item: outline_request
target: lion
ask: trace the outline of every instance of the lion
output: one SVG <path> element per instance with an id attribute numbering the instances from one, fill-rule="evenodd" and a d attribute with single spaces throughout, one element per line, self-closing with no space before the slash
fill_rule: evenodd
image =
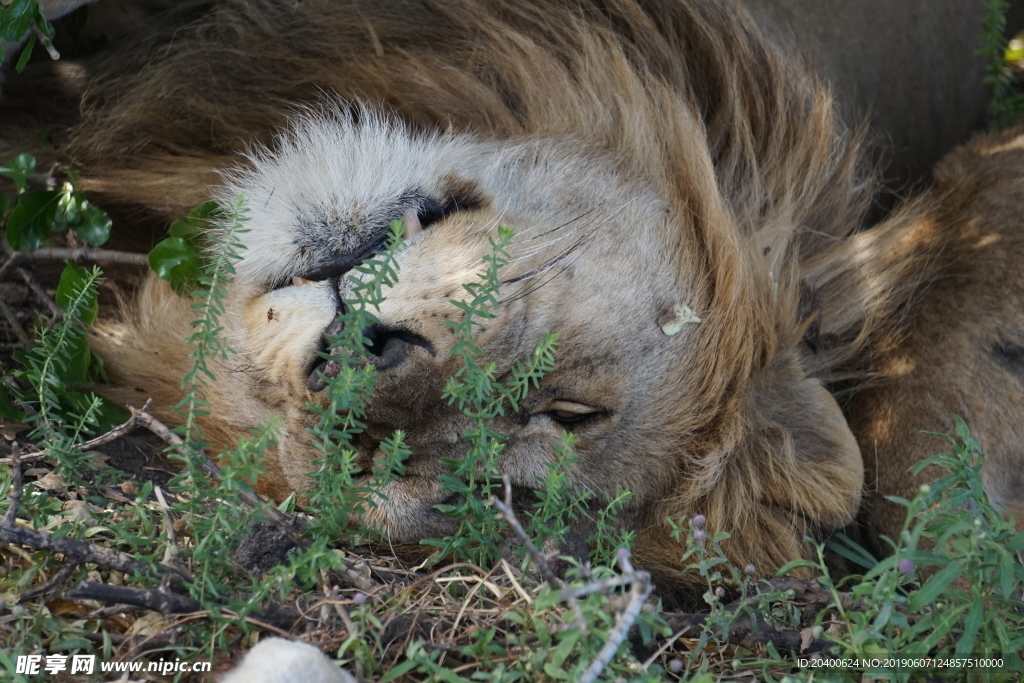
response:
<path id="1" fill-rule="evenodd" d="M 516 229 L 496 314 L 475 339 L 502 378 L 550 331 L 560 335 L 556 366 L 515 410 L 489 425 L 507 440 L 498 467 L 521 495 L 538 488 L 565 430 L 577 437 L 570 484 L 591 491 L 596 506 L 623 487 L 633 493 L 616 522 L 636 532 L 635 563 L 652 571 L 664 596 L 691 585 L 668 521 L 704 514 L 709 536 L 726 531 L 728 559 L 763 576 L 810 551 L 807 542 L 852 524 L 861 508 L 872 533 L 894 534 L 903 518 L 882 497 L 914 488 L 906 469 L 933 450 L 914 430 L 943 429 L 954 411 L 967 417 L 990 456 L 985 471 L 988 495 L 1020 516 L 1018 426 L 1021 422 L 1021 279 L 1011 262 L 1022 246 L 1013 230 L 1016 137 L 986 138 L 958 152 L 939 168 L 936 186 L 869 230 L 860 229 L 879 188 L 863 126 L 844 126 L 831 94 L 807 65 L 766 38 L 744 10 L 725 0 L 547 0 L 350 3 L 251 1 L 176 8 L 187 24 L 159 31 L 95 68 L 65 154 L 82 170 L 83 185 L 105 201 L 168 217 L 206 200 L 245 196 L 252 211 L 222 323 L 237 356 L 220 366 L 207 392 L 206 438 L 220 450 L 275 415 L 284 425 L 259 489 L 277 499 L 309 490 L 316 451 L 309 434 L 330 368 L 320 353 L 348 287 L 346 275 L 379 244 L 394 219 L 407 223 L 398 281 L 382 304 L 369 353 L 378 378 L 359 452 L 367 470 L 379 443 L 401 428 L 413 453 L 365 517 L 398 546 L 453 532 L 458 523 L 434 507 L 453 500 L 438 479 L 465 450 L 468 419 L 441 394 L 461 361 L 450 354 L 461 284 L 475 279 L 498 224 Z M 159 417 L 172 422 L 189 358 L 190 303 L 151 275 L 125 312 L 107 317 L 91 335 L 113 383 L 102 391 L 121 402 L 153 397 Z M 575 529 L 585 538 L 595 527 L 586 518 Z"/>

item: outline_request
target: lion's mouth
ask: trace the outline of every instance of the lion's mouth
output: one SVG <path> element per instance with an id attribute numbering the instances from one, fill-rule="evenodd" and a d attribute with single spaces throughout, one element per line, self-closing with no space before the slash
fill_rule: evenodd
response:
<path id="1" fill-rule="evenodd" d="M 392 369 L 404 364 L 416 346 L 423 349 L 431 356 L 436 356 L 436 351 L 433 345 L 423 336 L 404 328 L 388 326 L 378 323 L 364 329 L 363 334 L 366 341 L 367 360 L 379 371 Z M 309 391 L 316 393 L 323 391 L 326 387 L 329 379 L 337 376 L 341 370 L 341 361 L 336 358 L 324 358 L 320 355 L 330 348 L 328 337 L 338 337 L 342 331 L 341 321 L 335 321 L 325 329 L 320 348 L 309 369 L 307 384 Z M 331 352 L 332 357 L 340 355 L 336 350 Z"/>

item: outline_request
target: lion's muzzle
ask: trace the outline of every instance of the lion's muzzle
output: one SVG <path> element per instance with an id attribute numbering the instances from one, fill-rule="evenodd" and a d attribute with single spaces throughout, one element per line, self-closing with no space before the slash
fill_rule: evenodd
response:
<path id="1" fill-rule="evenodd" d="M 384 371 L 396 368 L 407 361 L 416 347 L 423 349 L 432 357 L 436 356 L 436 348 L 423 336 L 404 328 L 384 325 L 379 323 L 366 328 L 362 333 L 366 343 L 367 361 L 379 371 Z M 326 388 L 328 379 L 337 376 L 341 368 L 340 360 L 329 358 L 316 363 L 309 375 L 307 386 L 311 392 L 318 393 Z M 331 338 L 337 338 L 342 332 L 342 322 L 335 321 L 324 330 L 325 347 L 329 347 Z M 330 355 L 337 357 L 344 352 L 339 348 L 335 348 L 330 351 Z"/>

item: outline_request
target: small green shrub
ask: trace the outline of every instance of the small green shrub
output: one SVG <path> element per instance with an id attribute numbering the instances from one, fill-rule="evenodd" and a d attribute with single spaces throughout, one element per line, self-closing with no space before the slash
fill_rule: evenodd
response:
<path id="1" fill-rule="evenodd" d="M 994 130 L 1000 130 L 1020 124 L 1024 119 L 1024 95 L 1009 68 L 1008 62 L 1019 60 L 1009 49 L 1009 40 L 1005 33 L 1006 25 L 1006 15 L 1010 7 L 1009 0 L 983 0 L 985 11 L 981 46 L 976 53 L 986 59 L 984 82 L 993 88 L 988 110 L 989 127 Z"/>

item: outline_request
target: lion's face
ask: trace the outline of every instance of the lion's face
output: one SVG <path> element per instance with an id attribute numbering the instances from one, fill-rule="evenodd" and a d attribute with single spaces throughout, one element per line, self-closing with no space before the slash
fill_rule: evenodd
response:
<path id="1" fill-rule="evenodd" d="M 334 321 L 347 288 L 345 271 L 386 234 L 391 220 L 405 218 L 408 228 L 405 248 L 398 254 L 399 278 L 379 313 L 380 324 L 368 332 L 378 379 L 361 446 L 367 468 L 376 444 L 397 429 L 405 430 L 413 454 L 405 464 L 406 474 L 383 490 L 387 499 L 371 512 L 397 543 L 449 532 L 454 522 L 431 507 L 449 497 L 436 478 L 447 469 L 442 461 L 466 452 L 461 436 L 470 423 L 441 393 L 462 360 L 449 354 L 455 338 L 444 322 L 464 316 L 449 300 L 466 298 L 462 283 L 477 281 L 498 223 L 514 227 L 511 262 L 502 272 L 501 304 L 476 340 L 506 382 L 516 361 L 526 360 L 547 332 L 560 333 L 556 367 L 515 411 L 494 421 L 493 428 L 508 439 L 499 465 L 517 487 L 536 489 L 564 429 L 578 436 L 574 482 L 599 493 L 630 489 L 636 502 L 623 522 L 670 493 L 682 444 L 673 425 L 681 397 L 670 394 L 688 372 L 687 348 L 695 321 L 669 336 L 658 323 L 680 303 L 700 315 L 703 302 L 671 238 L 683 230 L 666 228 L 668 208 L 649 187 L 624 177 L 608 160 L 569 141 L 493 144 L 462 137 L 419 137 L 366 116 L 359 125 L 340 120 L 306 123 L 272 155 L 266 154 L 227 186 L 224 197 L 245 194 L 252 214 L 232 298 L 239 328 L 231 340 L 249 368 L 259 398 L 286 417 L 287 433 L 278 450 L 290 486 L 305 490 L 315 454 L 305 430 L 316 421 L 305 405 L 323 400 L 324 333 Z"/>

